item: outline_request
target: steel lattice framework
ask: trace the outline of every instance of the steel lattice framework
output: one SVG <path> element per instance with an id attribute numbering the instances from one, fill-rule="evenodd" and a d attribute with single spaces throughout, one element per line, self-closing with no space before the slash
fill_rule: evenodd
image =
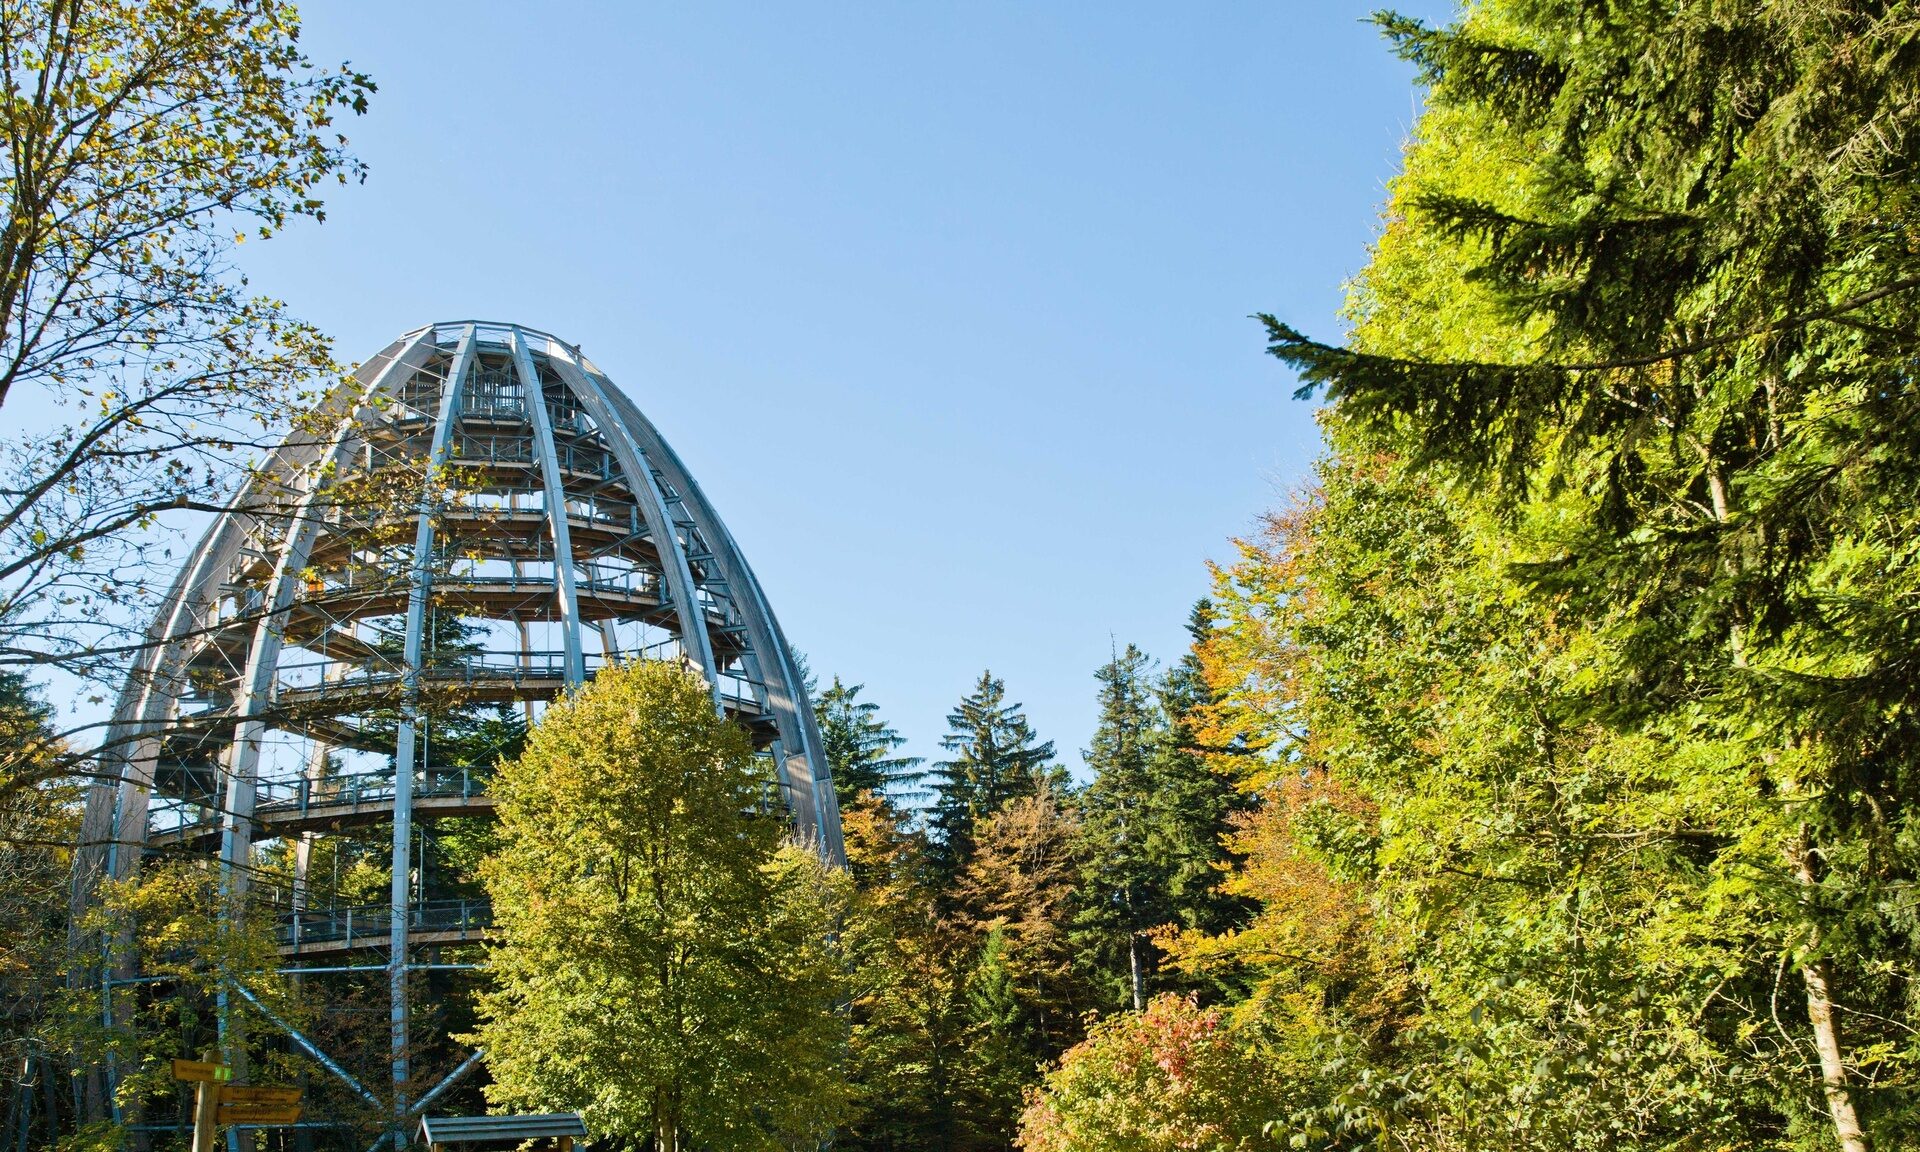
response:
<path id="1" fill-rule="evenodd" d="M 157 850 L 216 855 L 229 886 L 246 887 L 265 845 L 292 861 L 292 885 L 273 903 L 289 972 L 373 953 L 380 962 L 327 969 L 388 971 L 393 1095 L 372 1092 L 300 1034 L 292 1038 L 395 1120 L 394 1132 L 475 1062 L 469 1057 L 440 1086 L 419 1091 L 410 1065 L 409 977 L 430 949 L 476 938 L 487 926 L 484 905 L 437 898 L 415 853 L 417 823 L 491 812 L 478 757 L 450 764 L 451 717 L 486 709 L 524 726 L 550 698 L 616 659 L 681 659 L 705 675 L 717 708 L 745 723 L 769 760 L 794 831 L 834 863 L 843 859 L 839 814 L 799 668 L 743 555 L 685 467 L 638 408 L 571 344 L 519 325 L 461 321 L 418 328 L 379 352 L 324 404 L 314 425 L 289 437 L 196 547 L 174 581 L 120 699 L 84 822 L 75 900 L 84 904 L 98 876 L 129 877 Z M 307 864 L 324 836 L 390 827 L 391 896 L 385 906 L 320 906 Z"/>

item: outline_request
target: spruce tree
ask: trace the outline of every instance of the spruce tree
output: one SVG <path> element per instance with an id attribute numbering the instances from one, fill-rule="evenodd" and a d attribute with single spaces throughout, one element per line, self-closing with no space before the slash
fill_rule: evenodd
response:
<path id="1" fill-rule="evenodd" d="M 1154 827 L 1154 773 L 1166 735 L 1151 683 L 1150 659 L 1131 643 L 1098 670 L 1100 714 L 1091 745 L 1082 755 L 1094 778 L 1080 796 L 1083 848 L 1082 908 L 1076 920 L 1076 937 L 1084 948 L 1089 968 L 1117 992 L 1114 1005 L 1144 1009 L 1150 947 L 1144 933 L 1169 919 L 1164 872 Z"/>
<path id="2" fill-rule="evenodd" d="M 965 1092 L 960 1116 L 967 1136 L 962 1147 L 996 1149 L 1008 1147 L 1017 1123 L 1023 1090 L 1032 1080 L 1031 1071 L 1041 1064 L 1035 1053 L 1004 926 L 996 923 L 987 932 L 965 984 L 966 1048 L 962 1073 Z"/>
<path id="3" fill-rule="evenodd" d="M 837 675 L 829 687 L 814 696 L 814 707 L 826 759 L 831 772 L 841 809 L 850 808 L 863 791 L 908 804 L 923 797 L 923 793 L 913 787 L 927 776 L 920 768 L 923 758 L 893 755 L 907 742 L 878 715 L 878 704 L 858 699 L 865 685 L 845 685 Z"/>
<path id="4" fill-rule="evenodd" d="M 1085 760 L 1094 778 L 1080 796 L 1083 870 L 1074 933 L 1083 970 L 1106 991 L 1109 1005 L 1141 1010 L 1155 992 L 1196 987 L 1183 973 L 1160 971 L 1154 937 L 1160 930 L 1219 932 L 1229 928 L 1246 912 L 1246 901 L 1218 889 L 1230 857 L 1225 845 L 1234 815 L 1247 807 L 1231 781 L 1208 763 L 1200 745 L 1197 713 L 1213 701 L 1193 649 L 1162 679 L 1151 676 L 1149 658 L 1131 644 L 1098 671 L 1100 719 Z M 1210 605 L 1202 600 L 1188 623 L 1196 650 L 1213 626 Z"/>
<path id="5" fill-rule="evenodd" d="M 1213 638 L 1217 616 L 1210 598 L 1195 603 L 1188 620 L 1189 649 L 1162 679 L 1157 692 L 1167 731 L 1156 747 L 1151 772 L 1153 783 L 1150 804 L 1168 911 L 1177 927 L 1214 933 L 1226 931 L 1249 912 L 1248 902 L 1221 891 L 1224 870 L 1234 861 L 1225 844 L 1236 817 L 1253 806 L 1233 783 L 1238 768 L 1250 756 L 1243 743 L 1211 748 L 1202 739 L 1207 723 L 1204 713 L 1218 705 L 1219 697 L 1206 680 L 1202 664 L 1202 649 Z"/>
<path id="6" fill-rule="evenodd" d="M 1007 703 L 1004 683 L 985 670 L 971 693 L 948 715 L 949 733 L 941 743 L 954 757 L 934 763 L 934 798 L 929 821 L 935 840 L 935 866 L 948 878 L 962 873 L 970 857 L 976 828 L 1012 799 L 1032 795 L 1044 780 L 1064 786 L 1064 773 L 1051 764 L 1055 753 L 1053 741 L 1039 741 L 1018 703 Z"/>

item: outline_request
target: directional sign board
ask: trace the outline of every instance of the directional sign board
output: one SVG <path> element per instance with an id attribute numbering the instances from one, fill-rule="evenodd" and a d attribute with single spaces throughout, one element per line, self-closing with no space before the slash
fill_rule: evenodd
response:
<path id="1" fill-rule="evenodd" d="M 264 1126 L 296 1123 L 303 1111 L 298 1104 L 285 1106 L 256 1104 L 220 1104 L 217 1111 L 216 1120 L 219 1125 L 241 1125 Z"/>
<path id="2" fill-rule="evenodd" d="M 171 1062 L 174 1079 L 184 1081 L 215 1082 L 226 1082 L 232 1079 L 232 1070 L 230 1066 L 207 1062 L 175 1059 Z"/>
<path id="3" fill-rule="evenodd" d="M 297 1106 L 301 1100 L 301 1090 L 294 1088 L 259 1087 L 224 1085 L 218 1089 L 218 1103 L 222 1105 Z"/>

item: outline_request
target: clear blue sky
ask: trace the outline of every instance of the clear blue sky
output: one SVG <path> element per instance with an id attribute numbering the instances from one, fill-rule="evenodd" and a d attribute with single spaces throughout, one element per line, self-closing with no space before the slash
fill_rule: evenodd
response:
<path id="1" fill-rule="evenodd" d="M 1272 0 L 1266 4 L 443 4 L 306 0 L 304 44 L 319 61 L 350 59 L 381 86 L 369 115 L 344 125 L 372 172 L 367 184 L 334 194 L 327 223 L 242 249 L 253 283 L 331 333 L 350 362 L 429 320 L 518 320 L 577 343 L 648 412 L 699 479 L 752 562 L 788 635 L 821 674 L 859 681 L 920 755 L 935 756 L 947 709 L 990 666 L 1075 768 L 1094 722 L 1093 669 L 1129 640 L 1167 662 L 1180 653 L 1188 606 L 1208 589 L 1205 565 L 1304 473 L 1320 446 L 1314 423 L 1248 314 L 1270 310 L 1315 334 L 1338 335 L 1343 282 L 1361 267 L 1417 103 L 1411 75 L 1363 20 L 1371 2 Z M 1451 4 L 1424 0 L 1401 10 L 1444 20 Z"/>

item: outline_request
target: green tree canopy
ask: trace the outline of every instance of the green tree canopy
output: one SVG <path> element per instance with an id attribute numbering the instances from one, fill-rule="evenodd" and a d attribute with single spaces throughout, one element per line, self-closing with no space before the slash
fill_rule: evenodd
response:
<path id="1" fill-rule="evenodd" d="M 1333 400 L 1325 515 L 1283 547 L 1308 559 L 1292 590 L 1263 573 L 1245 590 L 1267 606 L 1246 625 L 1297 644 L 1282 732 L 1379 807 L 1378 822 L 1309 818 L 1310 841 L 1380 878 L 1417 927 L 1454 916 L 1482 970 L 1507 973 L 1467 1008 L 1470 970 L 1427 969 L 1435 990 L 1457 978 L 1467 1019 L 1435 1030 L 1482 1033 L 1479 1093 L 1516 1088 L 1551 1106 L 1570 1084 L 1610 1093 L 1524 1138 L 1680 1144 L 1696 1125 L 1803 1142 L 1813 1113 L 1848 1152 L 1912 1140 L 1912 1002 L 1913 936 L 1904 906 L 1920 865 L 1910 847 L 1915 789 L 1915 501 L 1920 252 L 1911 239 L 1920 117 L 1913 4 L 1593 5 L 1567 0 L 1485 0 L 1446 30 L 1385 16 L 1382 25 L 1433 87 L 1372 262 L 1356 286 L 1353 342 L 1336 348 L 1266 317 L 1272 349 Z M 1639 1035 L 1645 1005 L 1691 985 L 1697 1007 Z M 1797 1011 L 1777 981 L 1797 979 Z"/>
<path id="2" fill-rule="evenodd" d="M 482 865 L 499 933 L 488 962 L 494 985 L 482 998 L 480 1034 L 494 1079 L 488 1098 L 503 1106 L 582 1110 L 594 1131 L 669 1152 L 683 1147 L 784 1148 L 816 1142 L 848 1115 L 848 1091 L 839 1067 L 841 968 L 826 948 L 839 900 L 838 882 L 806 851 L 786 844 L 783 815 L 766 809 L 774 778 L 742 729 L 716 714 L 704 680 L 675 664 L 643 661 L 612 667 L 550 709 L 530 734 L 525 753 L 496 777 L 501 848 Z"/>
<path id="3" fill-rule="evenodd" d="M 0 448 L 0 668 L 57 668 L 103 696 L 117 689 L 149 639 L 142 633 L 179 560 L 171 553 L 186 522 L 225 510 L 264 454 L 291 432 L 297 444 L 327 435 L 308 420 L 340 372 L 327 340 L 273 299 L 255 295 L 233 264 L 233 248 L 250 234 L 264 239 L 294 220 L 323 217 L 325 186 L 364 175 L 335 119 L 363 111 L 374 84 L 360 72 L 316 66 L 300 48 L 298 12 L 280 0 L 0 0 L 0 400 L 9 413 Z M 88 724 L 62 732 L 71 747 L 46 769 L 72 775 L 102 736 Z M 1 748 L 0 790 L 27 784 L 9 749 Z M 296 453 L 282 458 L 284 485 L 310 480 Z M 53 411 L 30 428 L 17 417 L 22 400 Z M 286 488 L 274 488 L 261 502 L 283 500 Z"/>

